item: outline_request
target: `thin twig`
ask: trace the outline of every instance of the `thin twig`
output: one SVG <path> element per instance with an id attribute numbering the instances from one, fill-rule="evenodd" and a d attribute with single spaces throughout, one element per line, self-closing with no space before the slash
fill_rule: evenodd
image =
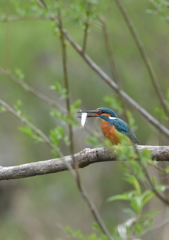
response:
<path id="1" fill-rule="evenodd" d="M 62 31 L 63 28 L 62 23 L 62 19 L 59 7 L 58 10 L 58 25 L 60 32 L 60 38 L 62 54 L 62 62 L 63 68 L 64 82 L 65 88 L 67 92 L 65 100 L 66 100 L 66 103 L 67 113 L 69 116 L 71 115 L 70 110 L 71 105 L 70 102 L 70 93 L 69 84 L 67 68 L 67 55 L 65 39 L 64 35 Z M 74 151 L 73 136 L 72 125 L 70 124 L 68 124 L 69 133 L 70 145 L 70 153 L 71 153 L 74 164 L 74 166 L 76 173 L 77 181 L 80 181 L 80 176 L 79 176 L 77 163 L 74 159 L 73 154 L 74 156 Z"/>
<path id="2" fill-rule="evenodd" d="M 163 95 L 162 91 L 158 82 L 155 74 L 152 67 L 149 59 L 147 55 L 143 45 L 140 38 L 139 37 L 129 16 L 125 8 L 121 2 L 120 0 L 115 0 L 116 3 L 125 20 L 126 23 L 134 39 L 142 57 L 144 62 L 146 66 L 151 79 L 152 83 L 163 108 L 166 114 L 169 115 L 169 110 L 167 107 L 166 102 L 165 104 L 165 99 Z"/>
<path id="3" fill-rule="evenodd" d="M 83 52 L 85 52 L 87 43 L 87 39 L 89 26 L 89 17 L 91 10 L 91 4 L 92 3 L 88 2 L 85 4 L 87 5 L 86 8 L 86 16 L 85 27 L 84 31 L 83 44 L 83 48 L 82 46 Z"/>
<path id="4" fill-rule="evenodd" d="M 115 62 L 113 53 L 109 38 L 109 36 L 105 20 L 98 16 L 98 18 L 102 25 L 102 29 L 105 43 L 107 54 L 109 61 L 111 71 L 112 75 L 112 76 L 114 80 L 118 86 L 118 90 L 117 92 L 121 101 L 122 105 L 123 112 L 126 122 L 128 122 L 129 123 L 126 106 L 123 96 L 122 96 L 120 91 L 121 87 L 120 84 L 120 80 L 117 68 Z"/>

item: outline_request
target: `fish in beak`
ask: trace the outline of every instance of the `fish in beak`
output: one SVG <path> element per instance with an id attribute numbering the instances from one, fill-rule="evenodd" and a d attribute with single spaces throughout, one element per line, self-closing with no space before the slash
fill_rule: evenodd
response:
<path id="1" fill-rule="evenodd" d="M 87 117 L 98 117 L 100 116 L 95 114 L 97 114 L 97 111 L 95 110 L 82 110 L 84 111 L 80 110 L 76 113 L 80 113 L 81 115 L 77 117 L 80 117 L 81 119 L 81 126 L 84 127 L 87 119 Z"/>

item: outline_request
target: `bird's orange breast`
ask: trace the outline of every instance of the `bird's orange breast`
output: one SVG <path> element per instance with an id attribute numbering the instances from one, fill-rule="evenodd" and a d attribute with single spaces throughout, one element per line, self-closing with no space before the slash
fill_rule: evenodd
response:
<path id="1" fill-rule="evenodd" d="M 111 125 L 106 121 L 101 121 L 101 128 L 103 133 L 106 138 L 110 140 L 112 144 L 116 144 L 120 143 L 120 139 L 119 135 L 121 135 L 121 133 L 119 133 L 113 125 Z"/>

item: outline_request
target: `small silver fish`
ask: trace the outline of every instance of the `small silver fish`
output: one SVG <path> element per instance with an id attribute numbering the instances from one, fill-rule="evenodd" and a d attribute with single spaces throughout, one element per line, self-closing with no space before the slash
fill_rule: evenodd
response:
<path id="1" fill-rule="evenodd" d="M 82 128 L 84 128 L 86 121 L 87 117 L 87 113 L 81 113 L 81 124 Z"/>

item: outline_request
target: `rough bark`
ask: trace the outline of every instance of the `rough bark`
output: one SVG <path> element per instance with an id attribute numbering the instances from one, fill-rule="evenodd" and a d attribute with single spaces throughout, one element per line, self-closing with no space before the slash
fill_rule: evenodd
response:
<path id="1" fill-rule="evenodd" d="M 23 178 L 52 173 L 55 173 L 63 171 L 68 170 L 67 166 L 65 165 L 64 161 L 66 161 L 72 164 L 72 157 L 70 156 L 66 156 L 65 155 L 64 160 L 59 158 L 55 159 L 48 160 L 29 163 L 16 166 L 2 167 L 0 169 L 0 180 L 5 180 Z M 83 168 L 93 163 L 100 162 L 110 161 L 114 161 L 118 160 L 118 157 L 116 151 L 112 150 L 111 153 L 108 149 L 104 148 L 95 148 L 93 149 L 87 148 L 82 151 L 73 155 L 78 164 L 79 168 Z M 169 161 L 169 146 L 144 146 L 138 145 L 137 147 L 138 151 L 143 151 L 141 150 L 148 149 L 152 154 L 152 158 L 153 160 L 162 161 Z"/>

